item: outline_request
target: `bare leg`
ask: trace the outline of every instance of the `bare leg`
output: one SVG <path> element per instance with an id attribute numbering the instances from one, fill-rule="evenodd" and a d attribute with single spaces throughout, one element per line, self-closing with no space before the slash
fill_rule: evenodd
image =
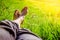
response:
<path id="1" fill-rule="evenodd" d="M 23 20 L 24 20 L 24 16 L 22 16 L 17 19 L 12 21 L 18 24 L 20 26 Z"/>
<path id="2" fill-rule="evenodd" d="M 23 21 L 25 16 L 27 13 L 27 7 L 24 7 L 21 12 L 21 15 L 17 9 L 14 14 L 14 18 L 13 22 L 17 23 L 19 26 L 20 26 Z"/>

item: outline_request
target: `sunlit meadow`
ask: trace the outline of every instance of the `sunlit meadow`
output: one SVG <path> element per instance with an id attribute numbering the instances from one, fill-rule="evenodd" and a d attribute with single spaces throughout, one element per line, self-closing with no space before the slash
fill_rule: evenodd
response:
<path id="1" fill-rule="evenodd" d="M 25 28 L 30 30 L 44 40 L 60 40 L 60 0 L 0 0 L 0 20 L 6 20 L 4 19 L 13 20 L 13 15 L 15 10 L 17 9 L 21 11 L 23 7 L 24 8 L 26 5 L 28 8 L 28 12 L 25 18 L 24 22 L 21 26 L 21 28 Z"/>

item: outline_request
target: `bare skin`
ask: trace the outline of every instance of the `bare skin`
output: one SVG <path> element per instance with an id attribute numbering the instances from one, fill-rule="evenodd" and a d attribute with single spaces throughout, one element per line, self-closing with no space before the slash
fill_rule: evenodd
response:
<path id="1" fill-rule="evenodd" d="M 27 13 L 27 7 L 24 7 L 21 12 L 21 14 L 17 9 L 14 14 L 14 18 L 13 22 L 17 23 L 19 26 L 23 23 L 24 18 Z"/>

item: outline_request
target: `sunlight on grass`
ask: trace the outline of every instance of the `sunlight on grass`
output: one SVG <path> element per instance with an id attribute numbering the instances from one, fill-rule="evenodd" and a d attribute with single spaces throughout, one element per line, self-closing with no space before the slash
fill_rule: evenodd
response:
<path id="1" fill-rule="evenodd" d="M 45 11 L 49 12 L 56 13 L 60 11 L 60 0 L 38 0 L 40 1 L 34 0 L 29 0 L 29 2 L 30 2 L 35 6 L 44 10 Z"/>
<path id="2" fill-rule="evenodd" d="M 44 11 L 49 20 L 51 20 L 55 19 L 53 20 L 60 23 L 59 19 L 60 21 L 60 0 L 25 0 L 31 3 L 31 6 L 32 4 L 34 8 L 37 8 L 43 11 L 43 13 Z"/>
<path id="3" fill-rule="evenodd" d="M 50 14 L 55 15 L 59 14 L 58 16 L 60 16 L 60 13 L 59 15 L 60 11 L 60 0 L 26 0 L 32 3 L 32 5 L 42 10 L 44 11 L 42 12 L 46 12 L 46 14 L 52 13 Z"/>
<path id="4" fill-rule="evenodd" d="M 44 40 L 60 40 L 60 0 L 9 0 L 11 1 L 7 0 L 0 0 L 1 4 L 0 2 L 0 20 L 9 19 L 9 20 L 13 20 L 13 15 L 15 10 L 18 9 L 20 12 L 26 5 L 28 8 L 28 12 L 25 18 L 24 22 L 21 26 L 22 28 L 26 28 L 29 29 L 34 33 L 40 37 Z M 9 16 L 8 17 L 8 15 L 9 15 Z"/>

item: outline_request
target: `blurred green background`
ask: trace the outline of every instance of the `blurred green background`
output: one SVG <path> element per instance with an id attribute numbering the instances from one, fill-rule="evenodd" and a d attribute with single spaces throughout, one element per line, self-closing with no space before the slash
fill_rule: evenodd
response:
<path id="1" fill-rule="evenodd" d="M 0 0 L 0 20 L 6 20 L 4 19 L 13 20 L 13 15 L 15 10 L 17 9 L 21 11 L 23 8 L 27 6 L 28 8 L 28 12 L 25 18 L 24 23 L 20 26 L 23 28 L 29 29 L 30 30 L 34 33 L 40 37 L 44 40 L 60 40 L 60 10 L 59 12 L 60 8 L 60 1 L 58 0 Z"/>

